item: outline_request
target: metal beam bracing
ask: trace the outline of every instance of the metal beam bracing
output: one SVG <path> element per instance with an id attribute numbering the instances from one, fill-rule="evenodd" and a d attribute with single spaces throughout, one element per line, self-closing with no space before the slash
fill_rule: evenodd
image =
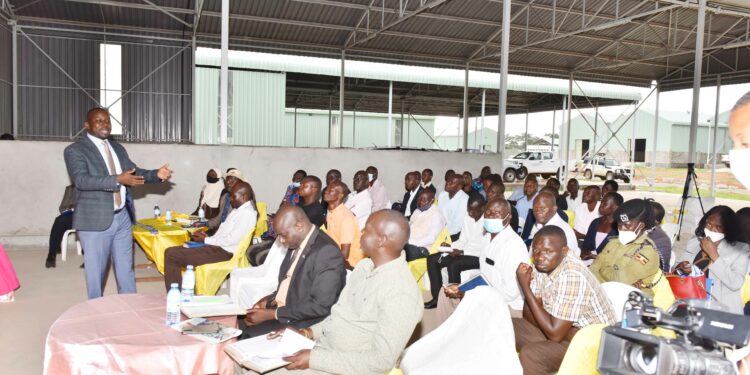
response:
<path id="1" fill-rule="evenodd" d="M 193 25 L 181 19 L 173 14 L 169 11 L 165 9 L 160 6 L 155 4 L 149 0 L 141 0 L 145 3 L 149 5 L 156 10 L 157 10 L 161 12 L 188 27 L 192 29 Z"/>
<path id="2" fill-rule="evenodd" d="M 370 12 L 370 8 L 372 7 L 376 0 L 371 0 L 370 4 L 368 5 L 366 9 L 363 9 L 363 13 L 356 25 L 347 38 L 344 44 L 344 46 L 348 46 L 352 40 L 355 40 L 357 31 L 362 23 L 366 18 L 369 18 Z"/>
<path id="3" fill-rule="evenodd" d="M 429 3 L 424 4 L 414 11 L 407 15 L 403 15 L 395 20 L 386 25 L 384 25 L 378 30 L 370 34 L 363 39 L 357 41 L 356 39 L 349 43 L 348 48 L 361 44 L 373 39 L 382 33 L 400 24 L 417 15 L 430 10 L 433 8 L 446 3 L 451 0 L 434 0 Z"/>
<path id="4" fill-rule="evenodd" d="M 499 38 L 501 34 L 503 29 L 501 24 L 501 27 L 496 31 L 478 48 L 473 51 L 469 57 L 469 60 L 472 60 L 481 52 L 494 41 Z M 511 23 L 515 20 L 522 14 L 525 12 L 528 12 L 529 6 L 537 0 L 529 0 L 523 8 L 519 10 L 512 16 L 510 21 Z"/>

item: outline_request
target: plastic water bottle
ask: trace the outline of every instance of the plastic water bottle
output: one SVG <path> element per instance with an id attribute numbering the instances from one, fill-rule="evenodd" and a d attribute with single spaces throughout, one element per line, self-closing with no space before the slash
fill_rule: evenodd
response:
<path id="1" fill-rule="evenodd" d="M 171 283 L 170 290 L 167 295 L 166 316 L 166 324 L 170 326 L 174 325 L 180 322 L 180 292 L 177 283 Z"/>
<path id="2" fill-rule="evenodd" d="M 198 211 L 199 222 L 200 221 L 205 221 L 205 209 L 204 211 L 203 207 L 200 207 Z"/>
<path id="3" fill-rule="evenodd" d="M 165 215 L 165 221 L 167 222 L 171 222 L 172 220 L 172 211 L 169 209 L 167 209 Z"/>
<path id="4" fill-rule="evenodd" d="M 192 302 L 194 293 L 195 281 L 195 276 L 194 269 L 192 265 L 187 265 L 185 273 L 183 275 L 182 281 L 181 300 L 183 303 L 187 303 Z"/>
<path id="5" fill-rule="evenodd" d="M 158 205 L 155 205 L 154 208 L 154 218 L 157 219 L 160 217 L 161 213 L 161 211 Z"/>

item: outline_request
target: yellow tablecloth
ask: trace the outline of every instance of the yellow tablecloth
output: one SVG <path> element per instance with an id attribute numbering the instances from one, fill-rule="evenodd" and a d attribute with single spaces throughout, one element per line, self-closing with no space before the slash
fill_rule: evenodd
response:
<path id="1" fill-rule="evenodd" d="M 143 250 L 149 259 L 155 263 L 159 272 L 164 274 L 164 255 L 167 248 L 175 246 L 182 246 L 186 241 L 190 240 L 189 231 L 194 231 L 201 228 L 193 228 L 185 229 L 179 224 L 174 222 L 168 223 L 162 217 L 158 219 L 153 218 L 137 220 L 138 222 L 152 227 L 159 231 L 157 234 L 153 234 L 148 230 L 136 225 L 133 226 L 133 236 L 136 241 Z M 187 215 L 179 214 L 173 214 L 175 218 L 187 218 Z"/>

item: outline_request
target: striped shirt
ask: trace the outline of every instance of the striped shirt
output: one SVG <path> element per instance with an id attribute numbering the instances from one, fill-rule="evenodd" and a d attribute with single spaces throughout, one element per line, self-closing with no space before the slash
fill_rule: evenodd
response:
<path id="1" fill-rule="evenodd" d="M 571 257 L 566 256 L 554 271 L 548 274 L 542 273 L 534 269 L 531 289 L 534 295 L 542 299 L 544 310 L 556 318 L 573 322 L 573 326 L 580 328 L 593 324 L 612 324 L 615 320 L 614 313 L 611 302 L 602 289 L 598 281 L 583 263 Z"/>

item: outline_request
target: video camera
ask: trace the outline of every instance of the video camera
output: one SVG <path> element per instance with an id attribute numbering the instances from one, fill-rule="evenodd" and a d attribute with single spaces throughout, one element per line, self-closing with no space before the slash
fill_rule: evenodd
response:
<path id="1" fill-rule="evenodd" d="M 726 350 L 746 346 L 750 341 L 750 317 L 705 308 L 705 300 L 678 300 L 665 312 L 654 306 L 651 299 L 639 292 L 632 291 L 624 309 L 622 326 L 611 326 L 604 329 L 597 362 L 599 372 L 604 375 L 656 374 L 661 375 L 703 375 L 736 374 L 736 365 L 726 357 Z M 662 328 L 674 331 L 677 335 L 674 339 L 659 337 L 641 331 L 654 328 Z"/>

